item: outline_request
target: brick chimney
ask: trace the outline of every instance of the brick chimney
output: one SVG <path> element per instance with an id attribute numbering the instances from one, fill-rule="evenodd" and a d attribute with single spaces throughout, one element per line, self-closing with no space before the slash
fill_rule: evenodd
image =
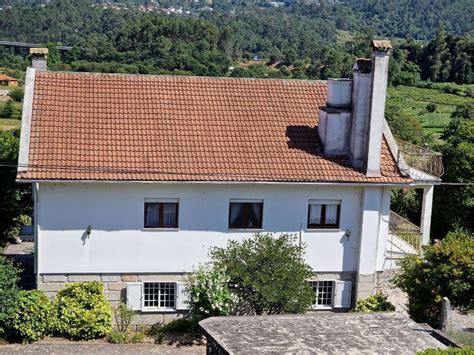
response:
<path id="1" fill-rule="evenodd" d="M 37 70 L 47 70 L 47 62 L 48 48 L 30 48 L 30 54 L 32 62 L 32 67 L 36 69 Z"/>
<path id="2" fill-rule="evenodd" d="M 367 176 L 372 177 L 380 176 L 381 147 L 384 121 L 385 101 L 387 87 L 389 54 L 392 47 L 390 41 L 381 40 L 372 42 L 373 51 L 370 59 L 358 59 L 353 68 L 353 79 L 329 79 L 327 105 L 320 109 L 318 132 L 324 150 L 324 154 L 328 156 L 349 156 L 353 166 L 365 171 Z"/>

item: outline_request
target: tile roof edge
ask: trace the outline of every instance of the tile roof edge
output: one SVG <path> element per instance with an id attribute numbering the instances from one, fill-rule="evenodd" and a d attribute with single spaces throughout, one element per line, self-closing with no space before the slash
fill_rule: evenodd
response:
<path id="1" fill-rule="evenodd" d="M 64 71 L 49 71 L 44 71 L 40 74 L 75 74 L 87 76 L 99 76 L 122 77 L 136 77 L 159 78 L 184 78 L 193 79 L 216 80 L 243 81 L 276 81 L 280 82 L 313 83 L 317 83 L 326 84 L 328 80 L 293 79 L 269 78 L 259 78 L 237 77 L 213 76 L 182 75 L 178 75 L 166 74 L 162 75 L 158 74 L 144 74 L 122 73 L 102 73 L 98 72 Z"/>
<path id="2" fill-rule="evenodd" d="M 20 147 L 18 159 L 18 166 L 17 170 L 19 174 L 19 172 L 27 170 L 29 159 L 30 130 L 32 117 L 35 81 L 36 69 L 28 67 L 26 73 L 22 116 L 20 136 Z"/>
<path id="3" fill-rule="evenodd" d="M 121 180 L 103 179 L 99 180 L 87 179 L 48 179 L 26 178 L 17 177 L 16 182 L 21 183 L 102 183 L 133 184 L 192 184 L 201 185 L 205 184 L 218 185 L 247 185 L 251 184 L 256 185 L 333 185 L 356 186 L 405 186 L 414 184 L 414 180 L 407 177 L 405 182 L 396 182 L 392 181 L 386 182 L 376 181 L 372 182 L 368 181 L 364 182 L 350 181 L 248 181 L 204 180 Z"/>

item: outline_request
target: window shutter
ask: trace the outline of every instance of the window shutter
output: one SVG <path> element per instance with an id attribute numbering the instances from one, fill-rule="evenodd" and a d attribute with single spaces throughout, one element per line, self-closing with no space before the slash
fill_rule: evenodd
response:
<path id="1" fill-rule="evenodd" d="M 350 281 L 335 281 L 335 291 L 334 304 L 334 308 L 350 308 L 351 306 L 351 294 L 352 282 Z"/>
<path id="2" fill-rule="evenodd" d="M 179 283 L 176 283 L 177 294 L 176 299 L 176 310 L 189 310 L 189 304 L 187 303 L 188 299 L 188 293 L 187 295 L 185 284 L 183 283 L 177 282 Z"/>
<path id="3" fill-rule="evenodd" d="M 128 283 L 127 286 L 127 305 L 130 309 L 135 310 L 141 310 L 142 308 L 142 283 Z"/>

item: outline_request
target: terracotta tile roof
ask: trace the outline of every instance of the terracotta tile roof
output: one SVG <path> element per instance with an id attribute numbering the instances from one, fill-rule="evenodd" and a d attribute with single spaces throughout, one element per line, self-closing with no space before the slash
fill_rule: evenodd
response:
<path id="1" fill-rule="evenodd" d="M 316 129 L 319 107 L 326 103 L 327 82 L 317 81 L 218 78 L 172 76 L 152 76 L 36 71 L 29 146 L 29 169 L 18 172 L 18 178 L 26 180 L 118 180 L 141 181 L 215 181 L 362 182 L 401 183 L 409 181 L 401 176 L 385 141 L 383 146 L 382 177 L 368 178 L 352 167 L 347 159 L 329 159 L 322 156 Z"/>
<path id="2" fill-rule="evenodd" d="M 0 73 L 0 81 L 15 81 L 15 82 L 19 80 L 17 79 L 2 73 Z"/>

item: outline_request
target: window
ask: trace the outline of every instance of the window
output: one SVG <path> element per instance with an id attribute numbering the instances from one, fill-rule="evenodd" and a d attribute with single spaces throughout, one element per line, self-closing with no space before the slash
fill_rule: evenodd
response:
<path id="1" fill-rule="evenodd" d="M 176 283 L 172 282 L 144 282 L 144 308 L 167 309 L 175 309 L 176 289 Z"/>
<path id="2" fill-rule="evenodd" d="M 334 281 L 309 281 L 310 286 L 315 293 L 316 297 L 313 303 L 313 308 L 328 308 L 333 307 L 334 283 Z"/>
<path id="3" fill-rule="evenodd" d="M 234 201 L 230 201 L 229 218 L 229 229 L 262 229 L 262 222 L 263 202 L 256 202 L 254 201 L 250 202 Z"/>
<path id="4" fill-rule="evenodd" d="M 145 200 L 144 228 L 178 228 L 178 200 Z"/>
<path id="5" fill-rule="evenodd" d="M 315 200 L 310 200 L 309 204 L 308 213 L 308 228 L 339 228 L 340 210 L 341 205 L 340 201 L 322 200 L 321 201 Z"/>

